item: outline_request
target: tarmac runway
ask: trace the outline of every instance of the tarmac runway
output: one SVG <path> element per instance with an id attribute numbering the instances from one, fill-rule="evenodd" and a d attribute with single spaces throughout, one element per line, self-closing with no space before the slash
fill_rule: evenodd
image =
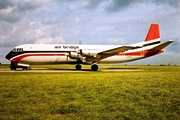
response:
<path id="1" fill-rule="evenodd" d="M 90 69 L 86 69 L 76 70 L 72 68 L 66 68 L 68 69 L 60 68 L 33 68 L 30 70 L 23 70 L 20 68 L 19 68 L 16 70 L 11 70 L 8 68 L 2 68 L 1 70 L 0 68 L 0 72 L 108 72 L 123 71 L 142 71 L 141 69 L 135 68 L 99 68 L 98 71 L 93 71 Z"/>

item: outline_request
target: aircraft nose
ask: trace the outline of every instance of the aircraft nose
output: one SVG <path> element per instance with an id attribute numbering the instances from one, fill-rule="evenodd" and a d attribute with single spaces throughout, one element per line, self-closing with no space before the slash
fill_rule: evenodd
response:
<path id="1" fill-rule="evenodd" d="M 12 58 L 12 52 L 10 52 L 4 57 L 9 60 Z"/>

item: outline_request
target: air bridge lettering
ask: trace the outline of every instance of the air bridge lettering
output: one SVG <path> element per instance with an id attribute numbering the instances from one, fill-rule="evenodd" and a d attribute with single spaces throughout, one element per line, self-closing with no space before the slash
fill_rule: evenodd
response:
<path id="1" fill-rule="evenodd" d="M 64 49 L 79 49 L 79 46 L 63 46 Z"/>
<path id="2" fill-rule="evenodd" d="M 65 45 L 61 46 L 54 46 L 55 49 L 75 49 L 73 50 L 79 49 L 79 46 L 77 46 L 69 45 L 71 46 Z"/>

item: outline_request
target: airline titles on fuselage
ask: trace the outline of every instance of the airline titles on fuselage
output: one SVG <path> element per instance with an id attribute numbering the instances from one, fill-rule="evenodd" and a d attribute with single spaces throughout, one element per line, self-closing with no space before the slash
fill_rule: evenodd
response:
<path id="1" fill-rule="evenodd" d="M 64 45 L 60 46 L 54 46 L 55 49 L 75 49 L 73 50 L 79 49 L 79 46 L 67 45 Z"/>
<path id="2" fill-rule="evenodd" d="M 71 50 L 75 50 L 79 49 L 79 46 L 67 45 L 60 45 L 58 46 L 54 46 L 55 49 L 66 49 L 69 50 L 67 49 Z M 15 48 L 11 51 L 16 52 L 23 52 L 23 48 Z"/>

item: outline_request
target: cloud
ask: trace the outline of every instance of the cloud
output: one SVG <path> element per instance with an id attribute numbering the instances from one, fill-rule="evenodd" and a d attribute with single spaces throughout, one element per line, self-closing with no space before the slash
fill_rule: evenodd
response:
<path id="1" fill-rule="evenodd" d="M 0 17 L 1 15 L 0 19 L 1 21 L 5 21 L 11 23 L 13 23 L 19 21 L 22 15 L 21 13 L 17 13 L 16 9 L 18 8 L 15 6 L 11 7 L 9 7 L 5 9 L 1 9 L 0 12 Z"/>
<path id="2" fill-rule="evenodd" d="M 145 0 L 147 1 L 143 0 L 112 0 L 111 3 L 112 4 L 109 4 L 106 8 L 107 11 L 110 12 L 115 12 L 126 9 L 126 8 L 134 6 L 135 7 L 139 6 L 137 5 L 152 3 L 156 5 L 165 5 L 165 4 L 170 6 L 173 7 L 178 8 L 180 5 L 180 1 L 178 0 Z"/>
<path id="3" fill-rule="evenodd" d="M 0 9 L 4 9 L 10 6 L 13 6 L 10 0 L 1 0 L 0 3 Z"/>
<path id="4" fill-rule="evenodd" d="M 170 5 L 170 6 L 178 8 L 180 5 L 180 1 L 178 0 L 152 0 L 152 2 L 158 5 L 165 4 Z"/>
<path id="5" fill-rule="evenodd" d="M 60 44 L 65 43 L 65 41 L 62 36 L 59 37 L 53 37 L 55 38 L 50 37 L 40 38 L 33 43 L 38 44 L 50 44 L 48 43 L 54 44 L 58 44 L 62 43 Z"/>
<path id="6" fill-rule="evenodd" d="M 106 8 L 107 11 L 112 12 L 118 11 L 124 9 L 128 7 L 132 4 L 136 3 L 139 1 L 131 0 L 113 0 L 111 4 Z"/>
<path id="7" fill-rule="evenodd" d="M 71 4 L 70 4 L 70 8 L 78 8 L 77 6 L 91 10 L 99 8 L 100 5 L 104 4 L 106 5 L 100 6 L 104 8 L 101 8 L 109 12 L 115 12 L 126 9 L 127 8 L 133 6 L 137 7 L 137 5 L 140 5 L 146 3 L 152 3 L 158 5 L 164 5 L 164 4 L 177 8 L 180 6 L 180 1 L 178 0 L 151 0 L 147 1 L 141 0 L 102 0 L 91 0 L 87 1 L 79 0 L 60 0 L 62 1 L 56 0 L 45 0 L 41 1 L 23 0 L 1 0 L 0 3 L 0 19 L 1 21 L 5 21 L 10 23 L 14 23 L 20 21 L 25 15 L 26 17 L 27 12 L 33 12 L 39 8 L 46 6 L 49 4 L 51 4 L 56 3 L 60 5 L 64 3 L 65 4 L 66 4 L 73 3 Z"/>
<path id="8" fill-rule="evenodd" d="M 5 21 L 10 23 L 14 23 L 19 21 L 25 16 L 26 12 L 32 11 L 35 10 L 43 5 L 46 1 L 42 2 L 33 1 L 29 0 L 21 1 L 23 0 L 1 0 L 0 3 L 0 21 Z"/>
<path id="9" fill-rule="evenodd" d="M 103 0 L 89 0 L 89 2 L 87 4 L 86 8 L 89 9 L 95 9 L 103 2 L 105 1 Z"/>

